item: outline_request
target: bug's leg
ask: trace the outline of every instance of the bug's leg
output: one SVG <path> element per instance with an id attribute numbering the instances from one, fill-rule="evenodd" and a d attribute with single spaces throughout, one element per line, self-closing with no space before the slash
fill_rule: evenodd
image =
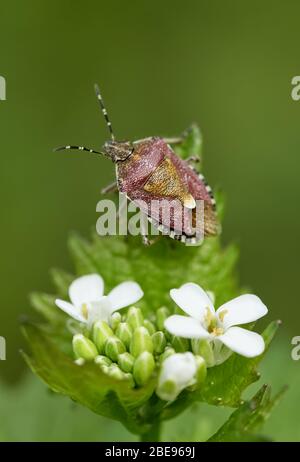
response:
<path id="1" fill-rule="evenodd" d="M 144 212 L 140 211 L 140 224 L 141 228 L 142 242 L 145 246 L 149 246 L 153 244 L 155 240 L 151 239 L 151 241 L 148 236 L 148 218 L 146 214 Z"/>
<path id="2" fill-rule="evenodd" d="M 198 163 L 202 161 L 201 160 L 199 156 L 193 155 L 185 159 L 185 161 L 189 163 L 190 164 L 194 163 Z"/>
<path id="3" fill-rule="evenodd" d="M 183 149 L 185 152 L 185 154 L 187 157 L 183 159 L 193 168 L 195 168 L 194 163 L 200 164 L 201 160 L 201 154 L 200 156 L 202 141 L 201 134 L 198 129 L 194 132 L 195 129 L 193 125 L 183 132 L 177 143 L 175 141 L 175 146 L 177 145 L 179 149 Z M 169 140 L 169 144 L 172 144 L 172 140 Z M 194 154 L 198 152 L 200 154 Z"/>
<path id="4" fill-rule="evenodd" d="M 180 144 L 185 141 L 186 137 L 190 134 L 191 130 L 191 128 L 187 128 L 180 136 L 176 137 L 164 137 L 163 140 L 168 144 Z M 136 140 L 132 143 L 136 144 L 147 141 L 152 140 L 153 137 L 147 137 L 145 138 L 137 140 Z"/>
<path id="5" fill-rule="evenodd" d="M 190 134 L 192 130 L 192 127 L 190 127 L 183 131 L 181 135 L 177 137 L 163 138 L 166 143 L 169 144 L 174 144 L 178 145 L 184 142 L 186 139 Z"/>
<path id="6" fill-rule="evenodd" d="M 116 181 L 114 181 L 114 182 L 101 189 L 101 193 L 104 194 L 105 194 L 118 191 L 118 185 Z"/>
<path id="7" fill-rule="evenodd" d="M 149 239 L 148 236 L 144 235 L 142 235 L 142 243 L 146 246 L 150 246 L 154 244 L 160 237 L 161 236 L 156 236 L 155 238 Z"/>
<path id="8" fill-rule="evenodd" d="M 154 137 L 147 137 L 145 138 L 144 138 L 136 140 L 133 141 L 133 144 L 138 144 L 144 142 L 149 141 Z"/>
<path id="9" fill-rule="evenodd" d="M 68 146 L 63 146 L 55 148 L 54 149 L 55 152 L 65 150 L 74 150 L 87 151 L 91 153 L 102 154 L 102 153 L 97 151 L 93 149 L 88 148 L 83 146 L 67 145 Z"/>
<path id="10" fill-rule="evenodd" d="M 152 245 L 151 244 L 151 243 L 148 237 L 144 235 L 142 235 L 142 241 L 143 245 L 148 246 Z"/>
<path id="11" fill-rule="evenodd" d="M 170 138 L 164 138 L 165 142 L 166 142 L 169 144 L 173 144 L 178 145 L 182 144 L 187 141 L 187 139 L 191 134 L 193 131 L 193 126 L 191 126 L 185 130 L 184 131 L 181 135 L 180 137 Z M 200 159 L 200 157 L 195 155 L 194 156 L 192 151 L 190 154 L 190 156 L 194 158 L 193 160 L 198 162 L 197 158 Z M 191 152 L 194 148 L 192 144 L 190 147 Z M 200 142 L 201 144 L 201 139 L 198 139 L 197 142 L 198 143 Z"/>
<path id="12" fill-rule="evenodd" d="M 168 144 L 174 144 L 172 145 L 176 144 L 176 145 L 180 144 L 184 141 L 184 137 L 179 136 L 181 137 L 177 137 L 163 138 L 163 140 Z"/>
<path id="13" fill-rule="evenodd" d="M 171 138 L 163 138 L 164 141 L 168 144 L 179 144 L 183 142 L 184 140 L 184 138 L 182 137 L 173 137 Z M 132 143 L 134 144 L 138 144 L 144 142 L 149 141 L 153 139 L 153 137 L 147 137 L 142 139 L 136 140 Z"/>
<path id="14" fill-rule="evenodd" d="M 148 222 L 147 215 L 140 210 L 140 225 L 141 229 L 142 243 L 147 246 L 149 246 L 151 243 L 148 237 Z"/>
<path id="15" fill-rule="evenodd" d="M 156 235 L 150 239 L 149 239 L 148 235 L 149 236 L 148 232 L 149 220 L 148 216 L 143 212 L 141 210 L 141 229 L 142 239 L 142 243 L 147 246 L 153 245 L 155 243 L 160 239 L 160 234 Z"/>

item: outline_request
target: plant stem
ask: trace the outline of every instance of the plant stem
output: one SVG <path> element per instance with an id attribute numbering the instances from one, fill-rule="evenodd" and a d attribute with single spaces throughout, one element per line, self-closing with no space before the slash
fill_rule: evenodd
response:
<path id="1" fill-rule="evenodd" d="M 147 432 L 142 434 L 140 438 L 140 441 L 143 442 L 159 442 L 160 440 L 160 434 L 161 426 L 160 422 L 156 422 L 151 426 Z"/>

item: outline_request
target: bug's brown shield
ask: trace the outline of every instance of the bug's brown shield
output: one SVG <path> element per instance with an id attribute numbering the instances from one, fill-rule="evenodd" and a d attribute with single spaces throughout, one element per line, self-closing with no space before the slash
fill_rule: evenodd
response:
<path id="1" fill-rule="evenodd" d="M 211 190 L 203 178 L 189 166 L 187 162 L 177 156 L 162 138 L 153 138 L 137 145 L 132 155 L 127 161 L 118 163 L 117 171 L 120 191 L 126 193 L 130 200 L 134 201 L 147 216 L 157 225 L 161 225 L 172 238 L 177 231 L 183 235 L 186 243 L 189 238 L 195 240 L 195 232 L 197 216 L 195 209 L 196 201 L 204 201 L 204 232 L 206 236 L 218 234 L 218 224 L 215 209 L 215 205 Z M 165 222 L 163 213 L 167 207 L 166 201 L 173 201 L 178 200 L 172 203 L 170 221 Z"/>

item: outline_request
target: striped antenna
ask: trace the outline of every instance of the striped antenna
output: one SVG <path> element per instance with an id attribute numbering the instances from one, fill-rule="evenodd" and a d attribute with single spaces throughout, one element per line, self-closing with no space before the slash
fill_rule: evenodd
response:
<path id="1" fill-rule="evenodd" d="M 105 107 L 103 99 L 101 95 L 100 90 L 97 84 L 95 84 L 94 89 L 95 87 L 95 92 L 100 104 L 101 110 L 105 119 L 107 127 L 108 127 L 110 134 L 112 142 L 113 141 L 115 140 L 115 137 L 113 132 L 111 123 L 108 116 L 107 111 Z"/>
<path id="2" fill-rule="evenodd" d="M 104 153 L 102 153 L 93 149 L 82 146 L 70 145 L 66 145 L 68 146 L 64 146 L 58 147 L 53 150 L 54 152 L 58 151 L 67 150 L 73 150 L 88 151 L 89 153 L 102 154 Z"/>

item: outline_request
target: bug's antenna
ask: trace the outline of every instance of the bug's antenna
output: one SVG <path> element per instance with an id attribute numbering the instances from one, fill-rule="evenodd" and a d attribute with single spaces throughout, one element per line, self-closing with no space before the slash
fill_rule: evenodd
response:
<path id="1" fill-rule="evenodd" d="M 88 148 L 83 146 L 67 145 L 68 146 L 63 146 L 55 148 L 54 151 L 70 150 L 74 150 L 87 151 L 91 153 L 102 154 L 102 153 L 97 151 L 93 149 Z"/>
<path id="2" fill-rule="evenodd" d="M 105 119 L 107 127 L 108 127 L 110 134 L 112 142 L 113 141 L 115 140 L 115 137 L 113 132 L 111 123 L 108 116 L 107 111 L 105 107 L 103 99 L 101 95 L 100 90 L 97 84 L 94 85 L 94 86 L 97 99 L 98 99 L 100 104 L 101 110 Z"/>

